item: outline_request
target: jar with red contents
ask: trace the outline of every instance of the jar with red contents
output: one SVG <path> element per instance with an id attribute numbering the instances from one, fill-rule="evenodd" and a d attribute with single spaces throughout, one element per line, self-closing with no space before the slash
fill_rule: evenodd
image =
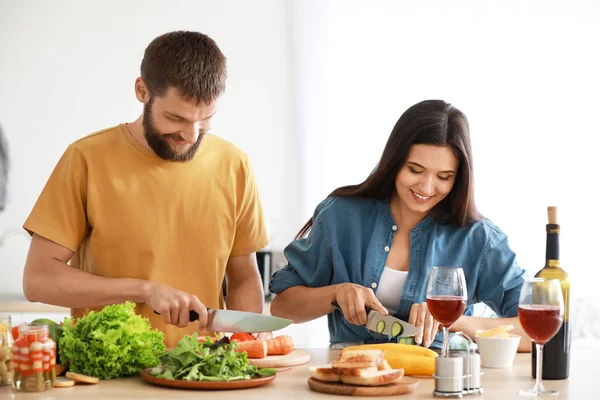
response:
<path id="1" fill-rule="evenodd" d="M 19 390 L 29 392 L 37 392 L 46 390 L 52 388 L 56 378 L 55 366 L 56 362 L 56 344 L 49 336 L 49 332 L 48 325 L 42 324 L 23 324 L 19 326 L 19 337 L 14 343 L 12 348 L 14 372 L 13 383 L 13 387 Z"/>

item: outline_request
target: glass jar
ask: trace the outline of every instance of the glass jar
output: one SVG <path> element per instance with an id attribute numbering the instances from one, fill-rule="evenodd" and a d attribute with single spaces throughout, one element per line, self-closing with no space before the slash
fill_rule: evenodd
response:
<path id="1" fill-rule="evenodd" d="M 12 350 L 14 365 L 14 370 L 13 387 L 19 390 L 30 392 L 41 392 L 53 387 L 56 377 L 56 344 L 49 336 L 48 324 L 23 324 L 19 326 L 19 338 L 14 342 Z"/>
<path id="2" fill-rule="evenodd" d="M 13 340 L 12 333 L 11 316 L 0 315 L 0 386 L 7 385 L 11 385 L 13 381 L 14 370 L 13 366 L 12 355 Z"/>

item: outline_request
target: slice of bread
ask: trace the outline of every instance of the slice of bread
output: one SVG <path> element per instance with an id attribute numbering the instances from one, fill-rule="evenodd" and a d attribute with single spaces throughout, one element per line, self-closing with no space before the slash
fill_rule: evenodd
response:
<path id="1" fill-rule="evenodd" d="M 85 375 L 84 374 L 74 373 L 69 371 L 65 374 L 66 378 L 74 380 L 76 382 L 91 384 L 96 384 L 99 382 L 99 378 Z"/>
<path id="2" fill-rule="evenodd" d="M 332 363 L 333 368 L 344 368 L 357 369 L 373 367 L 377 367 L 384 359 L 384 354 L 382 350 L 351 350 L 342 353 L 339 360 Z"/>
<path id="3" fill-rule="evenodd" d="M 71 379 L 68 379 L 64 377 L 59 377 L 61 376 L 57 377 L 53 385 L 53 387 L 59 387 L 57 388 L 66 387 L 70 387 L 75 385 L 75 381 Z"/>
<path id="4" fill-rule="evenodd" d="M 379 371 L 377 367 L 370 367 L 366 368 L 341 368 L 337 369 L 340 375 L 355 376 L 360 376 L 366 373 L 370 373 Z"/>
<path id="5" fill-rule="evenodd" d="M 387 360 L 384 359 L 378 366 L 378 370 L 391 370 L 392 368 L 387 361 Z"/>
<path id="6" fill-rule="evenodd" d="M 343 383 L 364 386 L 379 386 L 391 384 L 398 382 L 403 378 L 404 373 L 404 369 L 392 369 L 390 370 L 366 371 L 358 375 L 341 375 L 341 379 Z"/>
<path id="7" fill-rule="evenodd" d="M 331 364 L 324 364 L 326 365 L 314 366 L 309 366 L 309 372 L 312 378 L 322 381 L 331 382 L 341 382 L 341 377 L 339 372 L 337 368 L 333 368 Z"/>

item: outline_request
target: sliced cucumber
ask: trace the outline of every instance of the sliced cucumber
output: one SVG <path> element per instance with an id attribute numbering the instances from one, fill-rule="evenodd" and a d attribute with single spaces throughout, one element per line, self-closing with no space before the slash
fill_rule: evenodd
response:
<path id="1" fill-rule="evenodd" d="M 392 337 L 396 337 L 403 333 L 403 329 L 402 325 L 398 322 L 394 322 L 392 325 L 392 333 L 391 331 Z"/>
<path id="2" fill-rule="evenodd" d="M 376 331 L 381 334 L 384 331 L 385 327 L 385 322 L 383 321 L 379 321 L 376 326 Z"/>
<path id="3" fill-rule="evenodd" d="M 411 345 L 415 345 L 416 343 L 414 339 L 414 337 L 404 337 L 399 339 L 398 343 L 403 344 Z"/>

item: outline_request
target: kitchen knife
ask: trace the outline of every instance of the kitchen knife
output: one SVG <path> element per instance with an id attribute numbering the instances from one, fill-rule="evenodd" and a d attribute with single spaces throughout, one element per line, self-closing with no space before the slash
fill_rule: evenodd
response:
<path id="1" fill-rule="evenodd" d="M 393 337 L 413 337 L 421 331 L 415 326 L 404 321 L 389 315 L 385 316 L 378 312 L 367 307 L 366 306 L 367 318 L 367 322 L 365 325 L 368 330 Z M 330 304 L 341 311 L 341 306 L 335 301 Z"/>
<path id="2" fill-rule="evenodd" d="M 220 332 L 247 332 L 252 333 L 276 331 L 290 325 L 293 321 L 288 319 L 266 315 L 255 313 L 232 310 L 212 309 L 208 308 L 208 322 L 206 330 Z M 198 320 L 199 316 L 196 311 L 190 310 L 189 318 L 190 322 Z M 154 311 L 155 314 L 160 315 L 157 311 Z"/>

